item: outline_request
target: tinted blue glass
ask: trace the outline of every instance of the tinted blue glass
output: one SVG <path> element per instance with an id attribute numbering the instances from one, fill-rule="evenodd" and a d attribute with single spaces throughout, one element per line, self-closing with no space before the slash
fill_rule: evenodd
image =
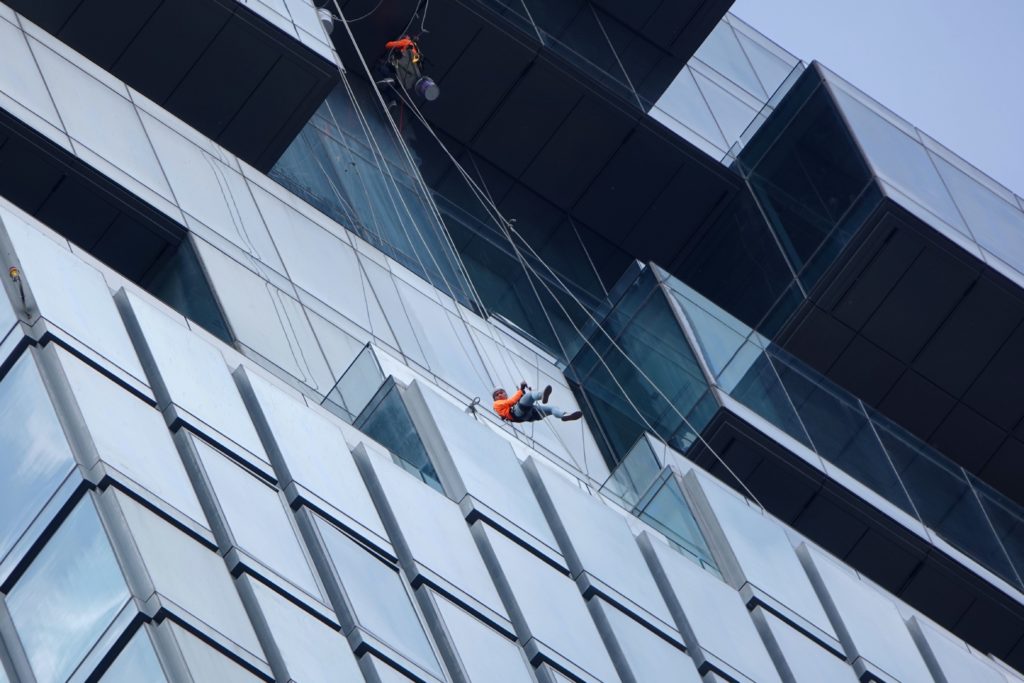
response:
<path id="1" fill-rule="evenodd" d="M 100 679 L 100 683 L 157 683 L 166 679 L 145 627 L 141 628 L 125 647 Z"/>
<path id="2" fill-rule="evenodd" d="M 0 462 L 2 466 L 0 480 L 0 556 L 4 556 L 75 464 L 74 460 L 31 353 L 26 352 L 0 382 Z"/>
<path id="3" fill-rule="evenodd" d="M 11 616 L 29 661 L 39 683 L 63 681 L 67 678 L 91 648 L 129 598 L 129 593 L 91 499 L 87 498 L 78 504 L 9 593 L 7 600 Z"/>

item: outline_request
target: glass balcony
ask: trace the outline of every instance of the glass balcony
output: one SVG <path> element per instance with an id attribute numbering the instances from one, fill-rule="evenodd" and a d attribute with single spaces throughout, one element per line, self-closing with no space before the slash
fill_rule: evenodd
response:
<path id="1" fill-rule="evenodd" d="M 928 529 L 937 545 L 963 554 L 1019 590 L 1024 569 L 1024 509 L 771 342 L 761 334 L 656 266 L 649 266 L 626 287 L 606 315 L 604 326 L 614 337 L 619 348 L 597 333 L 573 360 L 567 372 L 588 407 L 589 420 L 607 457 L 618 464 L 601 491 L 660 530 L 688 553 L 704 561 L 679 505 L 682 497 L 670 471 L 674 451 L 685 455 L 721 407 L 720 392 L 759 416 L 817 456 L 826 476 L 851 478 Z M 663 350 L 656 353 L 644 342 L 657 337 Z"/>

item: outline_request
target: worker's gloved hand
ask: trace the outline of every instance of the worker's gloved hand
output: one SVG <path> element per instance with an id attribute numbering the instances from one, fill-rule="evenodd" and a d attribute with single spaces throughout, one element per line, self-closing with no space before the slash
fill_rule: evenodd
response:
<path id="1" fill-rule="evenodd" d="M 527 382 L 525 381 L 521 381 L 519 388 L 521 391 L 525 391 L 527 388 Z"/>

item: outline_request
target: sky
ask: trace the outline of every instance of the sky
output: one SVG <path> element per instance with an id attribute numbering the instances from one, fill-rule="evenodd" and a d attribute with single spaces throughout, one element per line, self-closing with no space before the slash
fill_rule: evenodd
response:
<path id="1" fill-rule="evenodd" d="M 1024 0 L 736 0 L 731 12 L 807 63 L 816 59 L 1016 193 L 1024 197 Z"/>

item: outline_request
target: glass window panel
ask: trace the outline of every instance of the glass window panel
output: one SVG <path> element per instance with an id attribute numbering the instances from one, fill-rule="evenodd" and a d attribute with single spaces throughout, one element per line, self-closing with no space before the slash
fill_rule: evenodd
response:
<path id="1" fill-rule="evenodd" d="M 868 670 L 885 678 L 890 676 L 901 681 L 930 680 L 929 673 L 895 605 L 886 595 L 862 582 L 846 569 L 841 567 L 818 551 L 804 545 L 808 571 L 818 574 L 816 584 L 832 620 L 837 623 L 842 622 L 845 628 L 840 629 L 845 652 L 851 661 L 862 658 Z"/>
<path id="2" fill-rule="evenodd" d="M 156 683 L 167 680 L 156 654 L 146 628 L 141 626 L 136 633 L 99 680 L 99 683 Z"/>
<path id="3" fill-rule="evenodd" d="M 549 515 L 556 516 L 565 533 L 565 539 L 572 548 L 562 547 L 567 556 L 575 558 L 573 572 L 585 571 L 606 584 L 666 624 L 672 624 L 672 618 L 642 555 L 631 530 L 623 517 L 543 464 L 533 461 L 526 466 L 533 469 L 552 503 L 548 511 Z"/>
<path id="4" fill-rule="evenodd" d="M 1018 270 L 1024 273 L 1024 213 L 1002 199 L 966 174 L 936 155 L 932 155 L 942 177 L 967 221 L 978 243 Z"/>
<path id="5" fill-rule="evenodd" d="M 367 677 L 367 680 L 383 683 L 410 683 L 411 679 L 396 670 L 381 660 L 371 655 L 367 654 L 362 657 L 363 665 L 365 668 L 370 669 L 377 678 L 373 678 Z"/>
<path id="6" fill-rule="evenodd" d="M 718 528 L 734 558 L 739 572 L 734 585 L 742 587 L 744 583 L 777 601 L 780 606 L 808 622 L 803 626 L 818 630 L 820 634 L 836 640 L 836 634 L 782 526 L 709 477 L 698 477 L 694 471 L 687 476 L 692 491 L 697 488 L 712 512 L 709 517 Z"/>
<path id="7" fill-rule="evenodd" d="M 611 660 L 574 581 L 561 573 L 504 535 L 482 524 L 479 528 L 483 531 L 496 558 L 511 593 L 505 596 L 506 600 L 515 600 L 529 633 L 518 633 L 523 642 L 535 638 L 548 648 L 601 681 L 612 682 L 619 680 Z"/>
<path id="8" fill-rule="evenodd" d="M 721 662 L 752 680 L 762 683 L 780 681 L 778 674 L 739 594 L 734 590 L 667 545 L 651 538 L 645 533 L 640 539 L 647 547 L 649 559 L 656 562 L 665 580 L 661 587 L 675 614 L 680 627 L 691 649 L 699 648 L 698 661 L 702 658 L 712 662 Z"/>
<path id="9" fill-rule="evenodd" d="M 30 281 L 33 296 L 41 314 L 80 342 L 140 380 L 144 380 L 145 376 L 108 288 L 101 274 L 11 212 L 3 210 L 0 214 L 13 243 L 26 278 Z M 69 297 L 67 292 L 75 292 L 75 297 Z"/>
<path id="10" fill-rule="evenodd" d="M 629 616 L 602 600 L 598 599 L 599 608 L 607 620 L 616 640 L 624 655 L 629 668 L 638 683 L 699 683 L 701 679 L 697 672 L 692 659 L 682 651 Z"/>
<path id="11" fill-rule="evenodd" d="M 309 409 L 306 405 L 289 396 L 266 380 L 248 371 L 246 377 L 293 480 L 300 484 L 342 512 L 349 515 L 365 527 L 383 538 L 387 538 L 383 525 L 349 451 L 344 435 L 330 420 Z"/>
<path id="12" fill-rule="evenodd" d="M 788 667 L 794 683 L 819 683 L 823 681 L 839 683 L 854 683 L 857 679 L 852 668 L 841 658 L 825 650 L 773 614 L 761 608 L 756 608 L 754 618 L 759 621 L 762 634 L 776 657 L 781 658 L 780 671 L 783 666 Z"/>
<path id="13" fill-rule="evenodd" d="M 290 514 L 276 489 L 262 482 L 200 439 L 193 438 L 194 443 L 236 544 L 255 558 L 315 597 L 321 595 L 295 531 Z"/>
<path id="14" fill-rule="evenodd" d="M 839 105 L 849 122 L 854 134 L 868 158 L 880 176 L 896 185 L 913 199 L 948 223 L 965 233 L 964 222 L 923 146 L 918 142 L 841 89 L 833 87 L 833 92 Z"/>
<path id="15" fill-rule="evenodd" d="M 254 580 L 251 584 L 291 679 L 303 683 L 327 683 L 333 681 L 356 681 L 360 678 L 357 666 L 346 639 L 337 631 L 316 619 L 273 590 Z"/>
<path id="16" fill-rule="evenodd" d="M 765 97 L 765 92 L 749 60 L 741 47 L 736 35 L 730 26 L 720 21 L 711 32 L 694 55 L 700 60 L 742 87 L 748 92 L 760 98 Z"/>
<path id="17" fill-rule="evenodd" d="M 749 58 L 768 96 L 773 95 L 786 79 L 799 62 L 795 58 L 787 62 L 755 42 L 741 31 L 737 31 L 737 37 L 744 51 Z"/>
<path id="18" fill-rule="evenodd" d="M 201 524 L 206 525 L 206 519 L 166 426 L 163 416 L 157 411 L 100 374 L 71 354 L 58 347 L 58 355 L 100 458 L 159 496 Z"/>
<path id="19" fill-rule="evenodd" d="M 134 106 L 124 95 L 111 89 L 55 52 L 31 39 L 34 54 L 69 135 L 100 155 L 126 173 L 166 198 L 171 196 L 169 187 Z"/>
<path id="20" fill-rule="evenodd" d="M 412 421 L 400 390 L 390 377 L 377 399 L 370 401 L 354 424 L 357 429 L 368 435 L 389 450 L 395 456 L 395 462 L 439 492 L 444 492 L 433 463 L 427 453 L 415 425 Z"/>
<path id="21" fill-rule="evenodd" d="M 424 401 L 445 440 L 446 448 L 466 490 L 450 492 L 457 501 L 468 493 L 552 548 L 557 545 L 511 445 L 500 436 L 478 422 L 460 408 L 416 382 L 421 391 Z"/>
<path id="22" fill-rule="evenodd" d="M 414 479 L 411 475 L 374 453 L 369 453 L 367 460 L 383 493 L 377 504 L 388 507 L 397 524 L 399 532 L 413 560 L 435 573 L 503 617 L 508 618 L 497 592 L 474 542 L 459 506 L 438 492 Z"/>
<path id="23" fill-rule="evenodd" d="M 91 499 L 88 495 L 77 505 L 8 594 L 7 602 L 13 622 L 37 680 L 41 683 L 64 681 L 89 651 L 130 597 L 127 587 Z"/>
<path id="24" fill-rule="evenodd" d="M 331 525 L 318 519 L 317 524 L 335 569 L 340 579 L 358 624 L 430 672 L 441 675 L 440 667 L 407 592 L 397 571 L 372 555 Z"/>
<path id="25" fill-rule="evenodd" d="M 0 557 L 5 556 L 73 467 L 75 462 L 31 352 L 27 350 L 0 381 L 0 456 L 3 468 L 0 478 Z"/>
<path id="26" fill-rule="evenodd" d="M 171 401 L 263 460 L 267 458 L 223 357 L 217 348 L 186 328 L 180 321 L 171 318 L 136 296 L 129 294 L 128 299 Z"/>
<path id="27" fill-rule="evenodd" d="M 116 496 L 156 592 L 252 653 L 262 656 L 262 651 L 222 557 L 197 542 L 127 496 L 117 492 Z"/>
<path id="28" fill-rule="evenodd" d="M 172 622 L 165 622 L 170 629 L 179 648 L 194 683 L 257 683 L 263 680 L 221 654 L 192 633 Z"/>
<path id="29" fill-rule="evenodd" d="M 530 669 L 523 654 L 517 645 L 473 617 L 469 613 L 435 593 L 434 599 L 461 664 L 471 683 L 532 683 L 533 679 L 529 673 Z"/>

